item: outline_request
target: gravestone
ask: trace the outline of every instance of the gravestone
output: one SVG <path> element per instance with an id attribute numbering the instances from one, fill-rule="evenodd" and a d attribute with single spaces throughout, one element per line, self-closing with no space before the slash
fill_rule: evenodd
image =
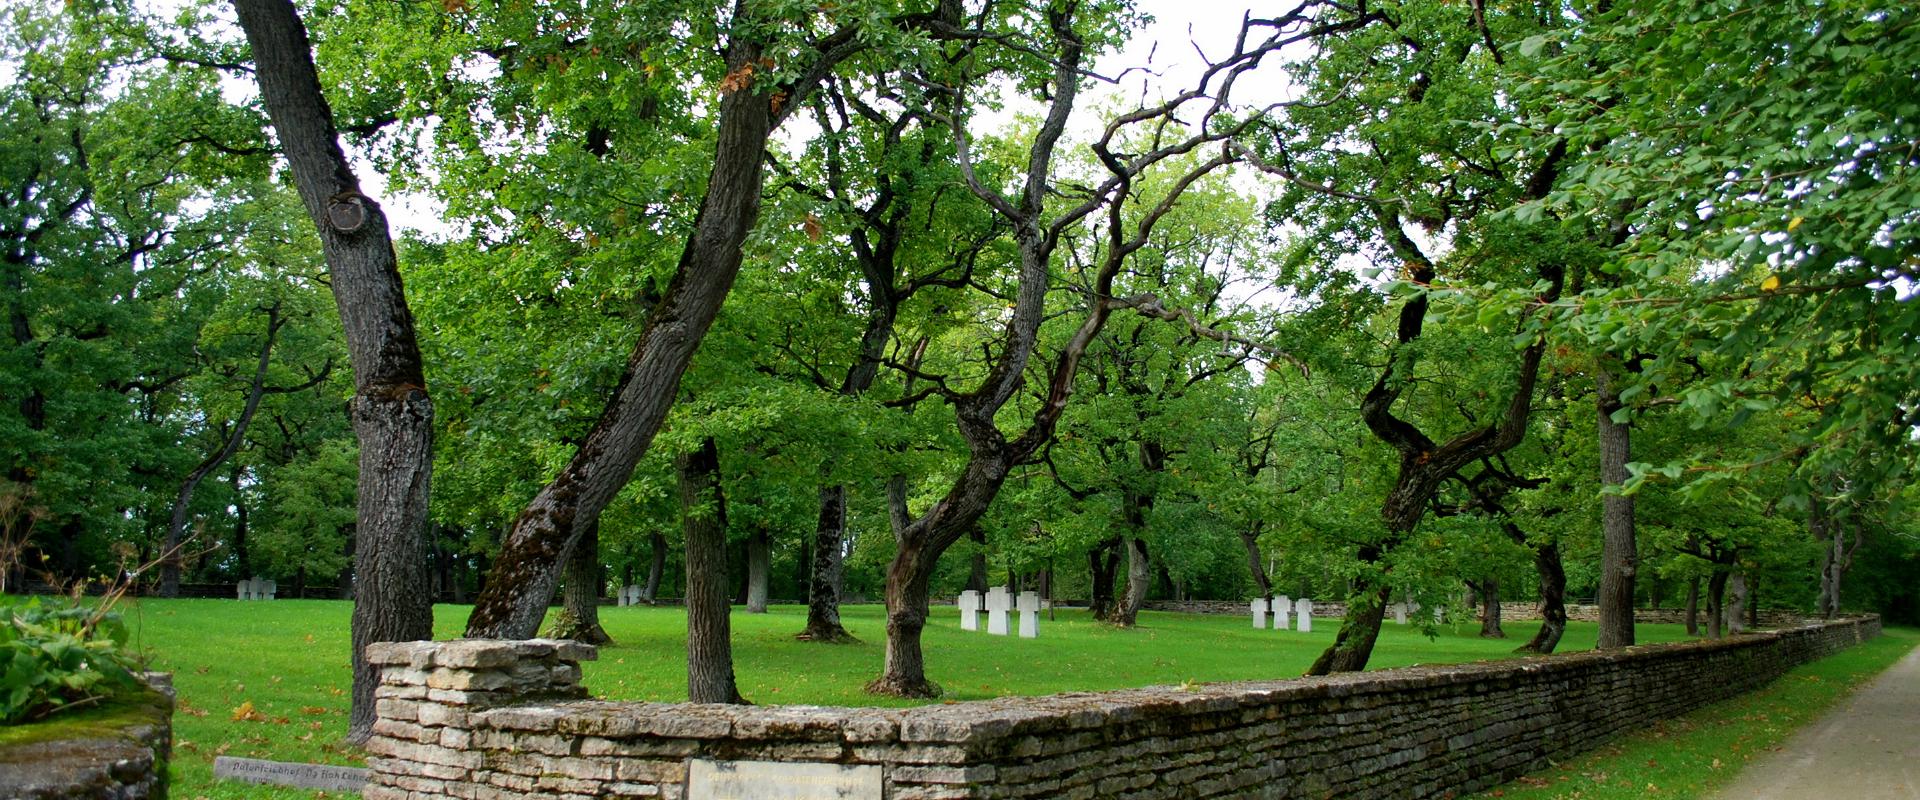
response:
<path id="1" fill-rule="evenodd" d="M 292 762 L 283 762 L 225 756 L 216 756 L 213 768 L 215 778 L 254 783 L 357 793 L 361 792 L 367 781 L 367 769 L 363 768 Z"/>
<path id="2" fill-rule="evenodd" d="M 1274 630 L 1289 630 L 1289 612 L 1293 603 L 1288 596 L 1282 595 L 1272 599 L 1272 621 Z"/>
<path id="3" fill-rule="evenodd" d="M 638 585 L 628 585 L 620 589 L 619 604 L 623 606 L 636 606 L 641 604 L 642 587 Z"/>
<path id="4" fill-rule="evenodd" d="M 695 758 L 688 762 L 686 800 L 883 800 L 882 769 L 879 765 L 848 765 L 824 763 L 746 761 L 717 761 Z"/>
<path id="5" fill-rule="evenodd" d="M 986 607 L 988 615 L 988 633 L 1003 636 L 1008 634 L 1008 613 L 1011 608 L 1011 596 L 1007 586 L 997 586 L 990 588 L 986 598 Z"/>
<path id="6" fill-rule="evenodd" d="M 251 584 L 249 580 L 236 581 L 236 587 L 237 599 L 243 601 L 250 600 Z"/>
<path id="7" fill-rule="evenodd" d="M 1403 625 L 1408 624 L 1408 609 L 1406 604 L 1402 603 L 1394 603 L 1390 607 L 1396 624 Z"/>
<path id="8" fill-rule="evenodd" d="M 1297 620 L 1297 630 L 1304 633 L 1312 631 L 1311 616 L 1314 602 L 1307 598 L 1301 598 L 1295 601 L 1295 612 Z"/>
<path id="9" fill-rule="evenodd" d="M 264 600 L 272 600 L 276 599 L 277 591 L 277 584 L 273 579 L 264 580 Z"/>
<path id="10" fill-rule="evenodd" d="M 980 609 L 981 598 L 978 592 L 974 590 L 965 590 L 960 593 L 956 602 L 961 612 L 960 623 L 963 630 L 973 631 L 978 630 L 978 616 Z"/>
<path id="11" fill-rule="evenodd" d="M 1021 638 L 1037 638 L 1037 624 L 1040 601 L 1037 592 L 1025 591 L 1018 594 L 1018 609 L 1019 613 L 1018 634 Z"/>
<path id="12" fill-rule="evenodd" d="M 1267 610 L 1269 601 L 1263 597 L 1252 600 L 1249 605 L 1252 617 L 1252 628 L 1257 629 L 1265 629 L 1267 625 Z"/>

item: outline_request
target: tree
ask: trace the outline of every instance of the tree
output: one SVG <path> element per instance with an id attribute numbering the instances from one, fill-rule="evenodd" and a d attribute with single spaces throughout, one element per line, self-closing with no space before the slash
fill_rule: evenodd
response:
<path id="1" fill-rule="evenodd" d="M 360 457 L 354 572 L 352 632 L 353 696 L 348 739 L 358 741 L 370 737 L 377 672 L 365 662 L 364 647 L 373 642 L 431 639 L 432 619 L 425 564 L 428 499 L 432 467 L 433 407 L 426 390 L 422 362 L 385 217 L 379 205 L 360 191 L 358 180 L 340 147 L 334 121 L 320 86 L 305 28 L 292 4 L 284 0 L 235 0 L 235 8 L 252 50 L 262 98 L 302 200 L 320 235 L 355 377 L 355 394 L 351 409 Z"/>
<path id="2" fill-rule="evenodd" d="M 669 411 L 684 369 L 716 316 L 740 268 L 743 244 L 759 216 L 765 146 L 775 126 L 808 97 L 835 66 L 864 47 L 858 23 L 798 42 L 776 42 L 777 9 L 744 0 L 733 7 L 715 125 L 713 163 L 699 211 L 670 283 L 649 313 L 616 390 L 572 458 L 523 511 L 502 543 L 490 578 L 467 624 L 469 637 L 524 638 L 538 628 L 560 564 L 577 541 L 582 524 L 596 518 L 631 475 Z M 760 77 L 776 44 L 795 46 L 802 60 L 782 67 L 783 75 Z M 900 27 L 945 21 L 958 10 L 943 3 L 936 13 L 898 20 Z"/>

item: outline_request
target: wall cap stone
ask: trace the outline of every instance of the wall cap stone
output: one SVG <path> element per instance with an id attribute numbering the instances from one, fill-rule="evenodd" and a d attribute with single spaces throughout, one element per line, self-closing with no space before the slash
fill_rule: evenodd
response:
<path id="1" fill-rule="evenodd" d="M 364 651 L 369 664 L 385 666 L 406 666 L 416 669 L 439 667 L 462 669 L 489 669 L 511 666 L 530 659 L 552 657 L 564 662 L 574 663 L 597 659 L 597 647 L 573 640 L 540 639 L 520 640 L 458 639 L 439 641 L 386 642 L 369 644 Z"/>

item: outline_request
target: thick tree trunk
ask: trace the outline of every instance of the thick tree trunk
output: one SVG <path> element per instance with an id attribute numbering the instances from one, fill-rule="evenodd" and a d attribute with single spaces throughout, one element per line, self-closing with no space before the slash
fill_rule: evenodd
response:
<path id="1" fill-rule="evenodd" d="M 1482 625 L 1479 635 L 1482 638 L 1504 639 L 1506 635 L 1502 627 L 1502 609 L 1497 579 L 1489 577 L 1478 585 L 1478 590 L 1482 607 L 1481 614 Z"/>
<path id="2" fill-rule="evenodd" d="M 1113 589 L 1118 570 L 1118 559 L 1122 541 L 1118 536 L 1101 542 L 1088 552 L 1090 572 L 1090 616 L 1095 619 L 1104 620 L 1114 613 L 1115 603 Z"/>
<path id="3" fill-rule="evenodd" d="M 746 582 L 746 609 L 748 613 L 763 614 L 768 613 L 770 570 L 770 539 L 768 531 L 763 527 L 756 527 L 746 542 L 747 569 Z"/>
<path id="4" fill-rule="evenodd" d="M 1632 646 L 1636 640 L 1634 615 L 1635 585 L 1638 563 L 1635 523 L 1634 497 L 1621 494 L 1607 494 L 1602 497 L 1602 568 L 1599 592 L 1599 649 L 1612 649 Z M 1607 356 L 1595 374 L 1600 462 L 1599 469 L 1602 486 L 1617 490 L 1628 478 L 1627 466 L 1631 451 L 1630 423 L 1614 422 L 1612 415 L 1623 408 L 1610 369 L 1615 359 Z"/>
<path id="5" fill-rule="evenodd" d="M 720 482 L 718 450 L 713 439 L 707 437 L 699 449 L 682 456 L 677 460 L 685 535 L 686 596 L 685 601 L 688 622 L 687 663 L 690 702 L 741 704 L 746 702 L 738 692 L 731 656 L 726 544 L 726 504 Z"/>
<path id="6" fill-rule="evenodd" d="M 805 629 L 796 637 L 800 640 L 833 643 L 853 643 L 858 641 L 844 630 L 839 611 L 839 595 L 844 567 L 843 552 L 847 509 L 846 488 L 843 484 L 820 488 L 820 511 L 813 542 L 812 565 L 808 578 L 808 620 Z"/>
<path id="7" fill-rule="evenodd" d="M 924 551 L 906 544 L 889 564 L 885 592 L 887 612 L 885 658 L 882 675 L 865 687 L 871 693 L 913 698 L 937 698 L 942 692 L 942 687 L 926 678 L 924 656 L 919 642 L 928 614 L 930 564 L 925 564 Z"/>
<path id="8" fill-rule="evenodd" d="M 1131 627 L 1137 624 L 1137 617 L 1146 599 L 1152 577 L 1150 556 L 1144 539 L 1130 537 L 1123 540 L 1127 555 L 1127 580 L 1126 591 L 1117 604 L 1109 621 L 1124 627 Z"/>
<path id="9" fill-rule="evenodd" d="M 1554 652 L 1567 627 L 1567 615 L 1565 605 L 1566 576 L 1557 543 L 1548 542 L 1535 549 L 1535 565 L 1540 584 L 1541 610 L 1542 619 L 1540 627 L 1533 639 L 1515 651 L 1538 654 L 1549 654 Z"/>
<path id="10" fill-rule="evenodd" d="M 1699 621 L 1699 603 L 1701 591 L 1701 580 L 1697 575 L 1689 579 L 1685 610 L 1685 621 L 1687 636 L 1696 637 L 1701 635 Z"/>
<path id="11" fill-rule="evenodd" d="M 552 635 L 556 638 L 572 639 L 596 645 L 610 644 L 612 640 L 601 625 L 598 612 L 603 580 L 603 571 L 599 556 L 599 524 L 597 520 L 588 526 L 566 559 L 562 587 L 563 624 L 557 623 Z"/>
<path id="12" fill-rule="evenodd" d="M 988 589 L 986 541 L 984 528 L 977 525 L 968 533 L 975 546 L 969 562 L 969 577 L 965 588 L 984 594 Z"/>
<path id="13" fill-rule="evenodd" d="M 376 642 L 432 639 L 431 596 L 423 591 L 428 502 L 432 463 L 433 407 L 426 390 L 420 356 L 383 210 L 363 194 L 338 142 L 331 112 L 321 90 L 304 26 L 289 0 L 233 0 L 237 16 L 251 46 L 262 97 L 305 207 L 319 230 L 332 287 L 349 350 L 356 388 L 350 412 L 359 447 L 358 499 L 353 581 L 352 648 L 353 687 L 348 740 L 363 741 L 371 732 L 376 673 L 363 659 L 365 645 Z"/>
<path id="14" fill-rule="evenodd" d="M 649 537 L 651 553 L 647 581 L 642 593 L 642 599 L 650 605 L 656 603 L 664 574 L 668 544 L 664 536 L 659 531 L 653 531 Z"/>
<path id="15" fill-rule="evenodd" d="M 773 128 L 772 99 L 759 88 L 721 93 L 718 103 L 713 165 L 706 192 L 675 273 L 660 303 L 650 312 L 617 389 L 573 458 L 523 511 L 502 546 L 486 591 L 478 598 L 465 633 L 474 638 L 526 639 L 536 630 L 543 611 L 540 600 L 550 594 L 557 575 L 557 560 L 586 523 L 595 519 L 630 478 L 637 463 L 646 452 L 678 393 L 680 379 L 736 279 L 742 259 L 742 245 L 759 216 L 765 146 Z M 743 9 L 735 9 L 738 28 L 730 35 L 726 63 L 729 72 L 760 62 L 764 45 L 748 32 Z"/>

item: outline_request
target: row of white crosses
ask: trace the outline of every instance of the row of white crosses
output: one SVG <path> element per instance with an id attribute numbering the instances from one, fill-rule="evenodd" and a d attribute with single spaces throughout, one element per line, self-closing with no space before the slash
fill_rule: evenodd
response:
<path id="1" fill-rule="evenodd" d="M 277 592 L 277 585 L 275 581 L 254 578 L 236 582 L 237 600 L 274 600 Z"/>
<path id="2" fill-rule="evenodd" d="M 1018 635 L 1023 638 L 1037 638 L 1038 616 L 1041 604 L 1037 591 L 1021 591 L 1017 597 L 1017 607 L 1013 605 L 1015 599 L 1006 586 L 991 587 L 984 597 L 984 609 L 987 614 L 987 632 L 994 635 L 1007 635 L 1009 631 L 1008 612 L 1014 609 L 1019 612 Z M 961 612 L 961 628 L 970 631 L 979 629 L 978 615 L 982 610 L 982 595 L 973 589 L 960 592 L 956 602 Z"/>
<path id="3" fill-rule="evenodd" d="M 1272 630 L 1285 630 L 1289 628 L 1289 612 L 1291 611 L 1296 621 L 1298 632 L 1311 632 L 1313 601 L 1307 598 L 1293 600 L 1283 595 L 1271 600 L 1271 612 Z M 1264 629 L 1268 628 L 1269 612 L 1269 601 L 1264 598 L 1257 598 L 1249 602 L 1252 615 L 1252 625 L 1254 629 Z"/>

